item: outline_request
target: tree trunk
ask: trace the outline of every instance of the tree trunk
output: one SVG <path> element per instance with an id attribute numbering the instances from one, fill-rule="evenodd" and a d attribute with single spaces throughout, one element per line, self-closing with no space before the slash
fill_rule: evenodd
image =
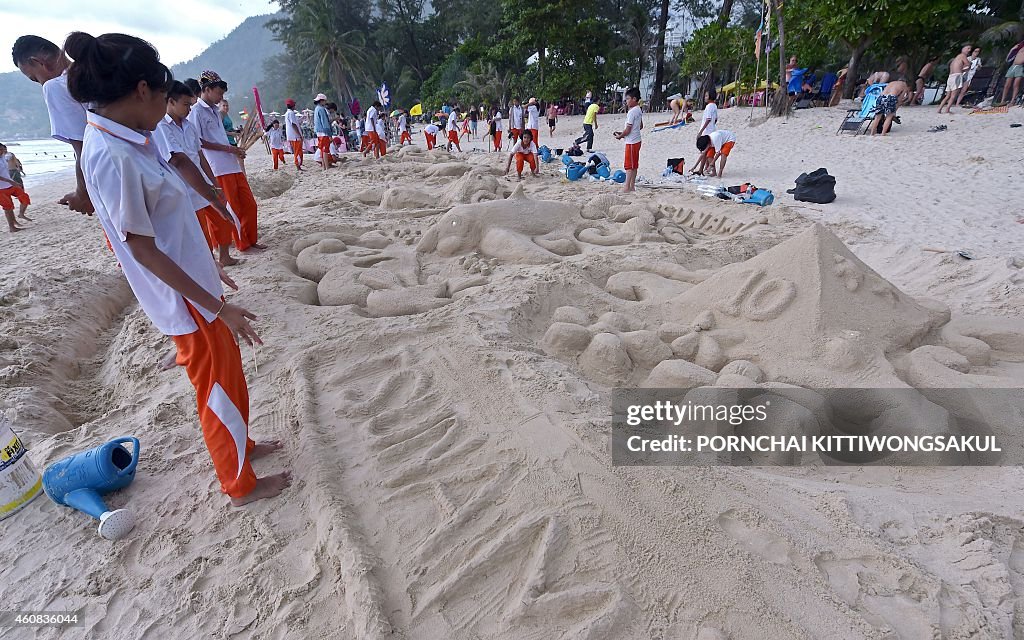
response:
<path id="1" fill-rule="evenodd" d="M 852 48 L 851 56 L 849 62 L 845 79 L 843 93 L 843 97 L 847 99 L 853 98 L 856 88 L 859 63 L 863 55 L 870 43 L 870 39 L 865 39 Z"/>
<path id="2" fill-rule="evenodd" d="M 666 34 L 669 11 L 670 0 L 662 0 L 661 5 L 661 10 L 658 23 L 658 31 L 656 52 L 655 73 L 655 83 L 651 98 L 652 107 L 659 108 L 664 99 L 663 82 L 664 84 L 664 65 L 666 50 Z"/>
<path id="3" fill-rule="evenodd" d="M 780 6 L 779 0 L 771 0 L 772 4 L 772 8 L 777 18 L 778 34 L 779 70 L 779 87 L 775 94 L 773 102 L 769 113 L 773 116 L 779 116 L 788 115 L 791 110 L 791 104 L 787 93 L 786 68 L 784 20 Z"/>
<path id="4" fill-rule="evenodd" d="M 719 14 L 718 21 L 719 25 L 723 27 L 727 26 L 730 19 L 734 2 L 733 0 L 725 0 Z"/>

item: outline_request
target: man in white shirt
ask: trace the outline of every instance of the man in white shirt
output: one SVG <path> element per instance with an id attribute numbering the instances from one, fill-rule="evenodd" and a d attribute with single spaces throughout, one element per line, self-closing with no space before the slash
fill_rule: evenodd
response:
<path id="1" fill-rule="evenodd" d="M 398 126 L 400 134 L 399 144 L 403 146 L 406 141 L 412 146 L 412 140 L 408 126 L 408 120 L 406 112 L 403 110 L 398 117 Z"/>
<path id="2" fill-rule="evenodd" d="M 633 87 L 626 91 L 626 104 L 628 111 L 623 131 L 614 133 L 615 138 L 625 141 L 625 150 L 624 169 L 627 177 L 622 191 L 627 192 L 635 191 L 635 181 L 638 167 L 641 144 L 641 131 L 643 127 L 642 116 L 642 111 L 639 105 L 640 92 L 638 87 Z"/>
<path id="3" fill-rule="evenodd" d="M 452 111 L 448 114 L 448 118 L 446 128 L 446 133 L 448 140 L 447 150 L 451 152 L 453 144 L 461 153 L 461 147 L 459 141 L 460 137 L 459 135 L 457 121 L 459 108 L 458 105 L 452 105 Z"/>
<path id="4" fill-rule="evenodd" d="M 430 122 L 423 130 L 426 146 L 428 151 L 434 148 L 437 143 L 436 137 L 440 130 L 438 126 Z"/>
<path id="5" fill-rule="evenodd" d="M 303 144 L 303 137 L 301 129 L 301 118 L 295 108 L 296 104 L 293 99 L 289 99 L 285 102 L 287 109 L 285 115 L 285 121 L 284 126 L 286 138 L 291 148 L 293 155 L 296 168 L 301 171 L 303 168 L 303 157 L 304 153 Z"/>
<path id="6" fill-rule="evenodd" d="M 698 138 L 702 135 L 709 134 L 717 130 L 718 109 L 716 102 L 717 97 L 716 90 L 712 87 L 706 92 L 706 105 L 703 114 L 701 127 L 698 133 Z"/>
<path id="7" fill-rule="evenodd" d="M 67 206 L 74 211 L 91 215 L 94 211 L 85 184 L 80 161 L 86 123 L 86 108 L 71 97 L 67 89 L 66 74 L 70 61 L 56 44 L 38 36 L 26 35 L 18 38 L 13 46 L 12 53 L 14 63 L 27 78 L 41 85 L 51 124 L 51 136 L 72 146 L 76 157 L 76 190 L 66 195 L 57 202 Z"/>

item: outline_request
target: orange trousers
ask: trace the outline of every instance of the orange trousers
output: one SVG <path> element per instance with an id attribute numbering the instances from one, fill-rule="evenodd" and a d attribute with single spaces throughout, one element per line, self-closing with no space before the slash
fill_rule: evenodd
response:
<path id="1" fill-rule="evenodd" d="M 436 135 L 434 135 L 424 132 L 426 143 L 427 150 L 431 150 L 436 144 Z"/>
<path id="2" fill-rule="evenodd" d="M 212 206 L 208 206 L 201 209 L 196 212 L 208 243 L 211 250 L 221 246 L 228 245 L 234 240 L 238 243 L 238 233 L 233 223 L 226 221 Z"/>
<path id="3" fill-rule="evenodd" d="M 241 234 L 237 241 L 237 248 L 241 251 L 247 250 L 258 241 L 257 224 L 257 206 L 249 185 L 243 173 L 240 172 L 218 176 L 218 181 L 228 202 L 240 222 Z"/>
<path id="4" fill-rule="evenodd" d="M 293 153 L 295 166 L 298 168 L 301 168 L 303 164 L 303 145 L 302 141 L 295 140 L 297 141 L 290 141 L 291 148 Z"/>
<path id="5" fill-rule="evenodd" d="M 447 132 L 447 136 L 450 143 L 456 147 L 461 151 L 460 140 L 460 136 L 458 130 L 451 130 Z"/>
<path id="6" fill-rule="evenodd" d="M 367 133 L 360 137 L 360 145 L 359 152 L 362 153 L 368 149 L 370 144 L 370 137 Z"/>
<path id="7" fill-rule="evenodd" d="M 387 141 L 378 134 L 376 134 L 375 139 L 375 143 L 377 147 L 380 156 L 385 156 L 387 152 Z"/>
<path id="8" fill-rule="evenodd" d="M 405 144 L 403 143 L 407 142 L 412 145 L 412 137 L 408 131 L 403 131 L 400 136 L 400 144 Z"/>
<path id="9" fill-rule="evenodd" d="M 284 149 L 271 149 L 274 169 L 277 170 L 279 166 L 279 161 L 282 166 L 285 162 L 285 154 Z"/>
<path id="10" fill-rule="evenodd" d="M 537 144 L 539 145 L 539 133 L 538 129 L 528 129 L 532 134 L 532 141 Z"/>
<path id="11" fill-rule="evenodd" d="M 210 454 L 223 492 L 234 498 L 242 498 L 254 489 L 257 480 L 248 457 L 255 444 L 248 436 L 249 396 L 239 348 L 226 324 L 218 318 L 209 324 L 191 304 L 187 303 L 190 313 L 199 328 L 191 334 L 172 336 L 178 350 L 177 363 L 183 366 L 196 392 L 199 419 L 205 443 Z"/>
<path id="12" fill-rule="evenodd" d="M 533 171 L 537 170 L 536 158 L 533 153 L 516 152 L 516 163 L 517 171 L 520 175 L 524 167 L 524 162 L 528 163 Z"/>
<path id="13" fill-rule="evenodd" d="M 496 131 L 494 135 L 494 151 L 501 151 L 502 141 L 502 131 Z"/>
<path id="14" fill-rule="evenodd" d="M 523 131 L 519 129 L 513 128 L 510 131 L 510 144 L 514 144 L 519 138 L 522 132 Z"/>
<path id="15" fill-rule="evenodd" d="M 16 199 L 23 205 L 30 205 L 31 201 L 29 196 L 21 186 L 10 186 L 0 190 L 0 209 L 11 212 L 14 208 L 14 204 L 13 200 Z"/>
<path id="16" fill-rule="evenodd" d="M 331 138 L 328 136 L 318 136 L 317 141 L 317 147 L 321 152 L 323 160 L 327 167 L 331 165 L 333 157 L 330 152 L 331 142 Z"/>

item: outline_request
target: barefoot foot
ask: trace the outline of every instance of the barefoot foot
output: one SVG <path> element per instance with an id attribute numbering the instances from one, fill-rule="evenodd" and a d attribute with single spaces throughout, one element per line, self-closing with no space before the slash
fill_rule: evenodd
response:
<path id="1" fill-rule="evenodd" d="M 257 479 L 254 489 L 246 495 L 240 498 L 231 498 L 231 502 L 232 506 L 239 507 L 252 502 L 262 499 L 275 497 L 291 484 L 291 471 L 285 471 L 278 474 L 263 477 Z"/>
<path id="2" fill-rule="evenodd" d="M 257 459 L 270 454 L 283 448 L 283 443 L 277 439 L 272 441 L 262 442 L 257 442 L 249 455 L 251 459 Z"/>
<path id="3" fill-rule="evenodd" d="M 163 358 L 159 362 L 159 371 L 168 371 L 178 366 L 177 359 L 177 351 L 175 350 L 170 352 Z"/>
<path id="4" fill-rule="evenodd" d="M 223 267 L 233 266 L 239 264 L 240 260 L 230 256 L 229 256 L 218 259 L 218 261 L 221 265 Z"/>

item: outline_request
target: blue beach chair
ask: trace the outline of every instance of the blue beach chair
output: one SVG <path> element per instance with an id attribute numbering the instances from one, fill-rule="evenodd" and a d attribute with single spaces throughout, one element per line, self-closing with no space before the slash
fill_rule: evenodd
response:
<path id="1" fill-rule="evenodd" d="M 831 95 L 838 78 L 837 74 L 833 73 L 826 73 L 822 79 L 820 87 L 818 92 L 813 99 L 814 102 L 820 102 L 824 105 L 827 105 L 831 98 Z"/>
<path id="2" fill-rule="evenodd" d="M 870 123 L 874 116 L 875 106 L 878 99 L 886 85 L 885 83 L 878 83 L 869 86 L 866 90 L 860 109 L 854 109 L 848 110 L 844 119 L 841 123 L 837 131 L 837 135 L 845 131 L 852 131 L 855 135 L 859 135 L 866 127 L 866 123 Z"/>

